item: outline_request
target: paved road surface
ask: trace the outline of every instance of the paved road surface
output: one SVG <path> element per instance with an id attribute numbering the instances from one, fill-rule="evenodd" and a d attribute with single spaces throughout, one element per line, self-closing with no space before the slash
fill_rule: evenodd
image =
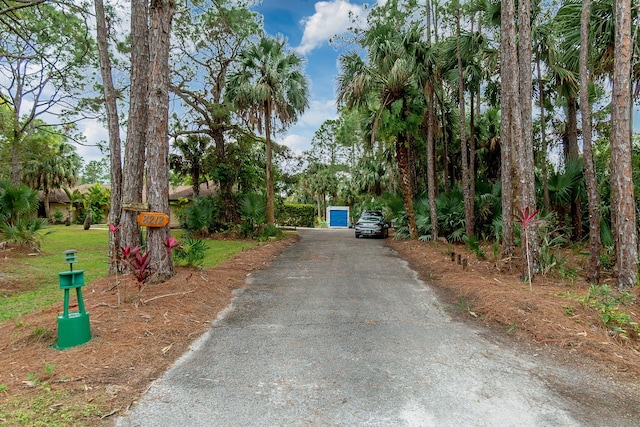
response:
<path id="1" fill-rule="evenodd" d="M 451 320 L 432 292 L 382 240 L 354 239 L 352 230 L 300 230 L 302 241 L 280 256 L 271 267 L 249 276 L 246 288 L 206 335 L 162 378 L 155 383 L 139 404 L 117 422 L 117 426 L 526 426 L 631 425 L 640 420 L 622 412 L 617 419 L 597 419 L 598 408 L 580 407 L 552 390 L 542 374 L 551 372 L 538 358 L 504 347 L 484 338 L 481 329 Z"/>

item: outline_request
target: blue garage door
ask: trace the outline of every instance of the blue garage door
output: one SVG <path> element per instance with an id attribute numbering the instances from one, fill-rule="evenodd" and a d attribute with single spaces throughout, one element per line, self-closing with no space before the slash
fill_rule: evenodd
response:
<path id="1" fill-rule="evenodd" d="M 329 226 L 334 227 L 348 227 L 348 210 L 330 210 Z"/>

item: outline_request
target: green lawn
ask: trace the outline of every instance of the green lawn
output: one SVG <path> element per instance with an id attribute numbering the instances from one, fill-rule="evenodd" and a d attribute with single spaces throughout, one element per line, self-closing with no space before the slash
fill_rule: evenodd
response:
<path id="1" fill-rule="evenodd" d="M 47 307 L 63 299 L 63 292 L 59 287 L 58 272 L 69 270 L 69 265 L 65 261 L 64 251 L 70 249 L 77 250 L 77 261 L 73 266 L 74 270 L 84 270 L 85 283 L 90 284 L 95 278 L 107 276 L 109 263 L 108 254 L 108 228 L 84 230 L 82 226 L 70 226 L 59 225 L 46 228 L 43 238 L 40 255 L 3 260 L 0 269 L 2 275 L 20 288 L 25 290 L 16 294 L 10 289 L 0 289 L 0 321 L 8 320 Z M 210 268 L 241 251 L 255 245 L 248 242 L 224 241 L 207 240 L 209 246 L 203 267 Z M 171 232 L 179 238 L 181 231 Z"/>

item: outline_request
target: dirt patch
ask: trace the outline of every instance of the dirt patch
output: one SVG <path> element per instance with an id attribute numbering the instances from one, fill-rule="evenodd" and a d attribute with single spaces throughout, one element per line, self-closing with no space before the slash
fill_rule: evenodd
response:
<path id="1" fill-rule="evenodd" d="M 90 403 L 96 406 L 101 414 L 74 421 L 74 425 L 95 425 L 106 424 L 109 418 L 100 416 L 122 413 L 143 393 L 153 380 L 162 375 L 188 348 L 193 341 L 208 329 L 219 312 L 230 303 L 233 290 L 243 287 L 246 276 L 252 271 L 265 267 L 284 249 L 298 239 L 294 235 L 285 240 L 266 243 L 244 251 L 215 268 L 200 271 L 186 268 L 177 268 L 177 274 L 165 283 L 146 286 L 139 295 L 136 284 L 121 277 L 120 289 L 114 289 L 115 277 L 98 279 L 83 289 L 85 307 L 90 316 L 92 339 L 88 344 L 61 351 L 51 347 L 57 340 L 57 317 L 62 311 L 62 291 L 60 303 L 44 310 L 0 324 L 0 385 L 7 389 L 0 393 L 0 405 L 5 405 L 11 398 L 22 397 L 30 401 L 45 392 L 64 390 L 68 396 L 65 405 Z M 72 312 L 78 309 L 70 306 Z"/>
<path id="2" fill-rule="evenodd" d="M 44 389 L 68 393 L 64 405 L 75 403 L 96 405 L 98 412 L 73 421 L 74 425 L 107 425 L 112 417 L 126 411 L 154 380 L 164 373 L 210 325 L 220 311 L 230 303 L 234 290 L 243 286 L 246 275 L 267 265 L 297 238 L 293 236 L 288 240 L 268 243 L 245 251 L 215 268 L 206 270 L 179 269 L 172 279 L 160 285 L 148 285 L 138 297 L 135 284 L 128 283 L 126 297 L 122 284 L 119 294 L 114 287 L 115 278 L 104 278 L 87 285 L 84 291 L 85 304 L 90 315 L 93 339 L 85 345 L 63 351 L 52 348 L 57 338 L 57 317 L 62 309 L 62 302 L 43 311 L 0 324 L 0 385 L 7 387 L 0 395 L 0 406 L 17 397 L 34 399 L 42 394 Z M 520 281 L 520 269 L 516 262 L 512 268 L 487 260 L 480 260 L 460 246 L 387 239 L 386 243 L 404 257 L 424 281 L 434 286 L 455 317 L 487 325 L 487 334 L 491 339 L 504 340 L 506 345 L 519 344 L 550 355 L 562 363 L 579 364 L 624 381 L 636 382 L 640 373 L 639 338 L 631 333 L 626 339 L 608 332 L 595 309 L 580 304 L 579 298 L 588 292 L 589 285 L 580 279 L 564 280 L 542 277 L 530 287 Z M 626 308 L 638 320 L 637 304 Z M 579 269 L 579 258 L 574 261 Z"/>

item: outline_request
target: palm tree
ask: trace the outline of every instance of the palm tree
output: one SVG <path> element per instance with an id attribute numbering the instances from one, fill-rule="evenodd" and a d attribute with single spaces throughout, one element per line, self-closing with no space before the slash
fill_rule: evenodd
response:
<path id="1" fill-rule="evenodd" d="M 207 153 L 211 139 L 209 137 L 200 135 L 187 135 L 186 138 L 179 137 L 175 139 L 172 145 L 180 154 L 169 154 L 169 165 L 176 173 L 182 176 L 188 175 L 191 178 L 194 197 L 198 197 L 200 188 L 201 178 L 205 157 Z"/>
<path id="2" fill-rule="evenodd" d="M 411 147 L 424 113 L 424 100 L 423 89 L 417 77 L 416 50 L 421 44 L 419 27 L 416 25 L 403 32 L 398 32 L 392 21 L 382 20 L 368 30 L 362 43 L 368 49 L 369 61 L 368 65 L 356 53 L 341 57 L 342 68 L 338 81 L 338 103 L 343 104 L 350 109 L 372 110 L 374 114 L 371 138 L 373 142 L 378 136 L 384 141 L 393 143 L 401 184 L 403 200 L 411 239 L 418 239 L 418 233 L 413 206 L 413 187 L 411 177 L 412 166 L 409 154 Z"/>
<path id="3" fill-rule="evenodd" d="M 49 197 L 51 190 L 75 185 L 81 165 L 81 160 L 74 147 L 66 141 L 59 140 L 52 142 L 46 142 L 41 152 L 26 163 L 23 171 L 25 180 L 35 188 L 42 189 L 43 201 L 46 219 L 50 219 L 51 215 L 49 201 Z"/>
<path id="4" fill-rule="evenodd" d="M 38 209 L 38 199 L 37 192 L 24 185 L 15 186 L 9 182 L 0 181 L 0 239 L 4 239 L 22 246 L 27 246 L 36 249 L 39 247 L 39 231 L 47 225 L 47 221 L 43 219 L 37 218 L 33 215 Z"/>
<path id="5" fill-rule="evenodd" d="M 271 136 L 274 131 L 271 127 L 275 121 L 279 121 L 282 131 L 296 121 L 299 115 L 305 111 L 308 106 L 309 89 L 306 76 L 301 72 L 302 58 L 295 54 L 286 50 L 286 40 L 281 37 L 262 37 L 258 42 L 241 53 L 239 69 L 229 76 L 226 98 L 235 105 L 239 113 L 249 124 L 254 129 L 261 133 L 264 128 L 265 141 L 266 179 L 267 193 L 266 220 L 268 225 L 275 224 L 275 210 Z"/>

